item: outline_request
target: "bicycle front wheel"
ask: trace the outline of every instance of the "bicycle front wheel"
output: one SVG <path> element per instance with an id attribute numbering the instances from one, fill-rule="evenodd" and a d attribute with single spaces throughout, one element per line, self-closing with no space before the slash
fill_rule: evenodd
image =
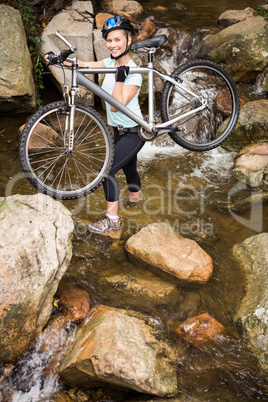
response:
<path id="1" fill-rule="evenodd" d="M 70 108 L 63 100 L 49 104 L 38 111 L 29 119 L 22 132 L 20 143 L 20 159 L 23 170 L 30 183 L 41 192 L 54 198 L 66 200 L 81 198 L 92 192 L 99 186 L 110 170 L 113 157 L 113 138 L 109 128 L 104 119 L 93 108 L 77 103 L 76 106 L 74 120 L 74 129 L 71 148 L 69 127 L 70 115 Z"/>
<path id="2" fill-rule="evenodd" d="M 195 151 L 205 151 L 218 147 L 228 138 L 235 127 L 239 116 L 240 103 L 238 91 L 232 78 L 227 71 L 217 64 L 213 62 L 205 60 L 199 60 L 187 63 L 177 68 L 171 75 L 181 86 L 179 90 L 176 86 L 169 82 L 165 83 L 161 99 L 161 117 L 164 122 L 171 120 L 179 116 L 186 115 L 182 119 L 175 123 L 177 130 L 169 134 L 173 140 L 184 148 Z M 204 105 L 206 105 L 201 111 L 193 112 Z"/>

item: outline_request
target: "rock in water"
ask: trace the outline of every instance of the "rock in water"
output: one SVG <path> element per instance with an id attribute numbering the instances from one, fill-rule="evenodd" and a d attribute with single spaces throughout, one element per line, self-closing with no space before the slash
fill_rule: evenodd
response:
<path id="1" fill-rule="evenodd" d="M 67 289 L 62 292 L 59 302 L 61 309 L 65 315 L 67 320 L 74 322 L 80 321 L 84 319 L 88 313 L 90 308 L 90 301 L 88 293 L 86 291 L 76 288 L 70 288 L 72 289 Z"/>
<path id="2" fill-rule="evenodd" d="M 10 362 L 24 353 L 30 346 L 49 318 L 52 310 L 53 297 L 57 289 L 59 281 L 67 270 L 72 253 L 72 246 L 71 241 L 73 229 L 73 222 L 69 212 L 62 204 L 43 194 L 38 194 L 31 196 L 16 195 L 0 199 L 0 229 L 1 233 L 0 256 L 0 363 Z"/>
<path id="3" fill-rule="evenodd" d="M 178 336 L 186 342 L 192 345 L 196 348 L 202 350 L 202 349 L 207 350 L 208 345 L 216 343 L 218 339 L 221 340 L 221 337 L 225 335 L 225 329 L 223 325 L 206 313 L 203 313 L 196 317 L 190 318 L 188 319 L 175 331 Z"/>
<path id="4" fill-rule="evenodd" d="M 139 313 L 99 305 L 92 314 L 91 319 L 78 333 L 72 351 L 65 359 L 60 369 L 60 378 L 73 386 L 78 387 L 110 386 L 131 389 L 139 392 L 162 396 L 174 395 L 177 391 L 177 384 L 176 373 L 171 352 L 167 343 L 161 337 L 161 343 L 156 337 L 156 332 L 151 322 Z"/>
<path id="5" fill-rule="evenodd" d="M 126 249 L 131 256 L 138 261 L 142 262 L 151 267 L 160 274 L 163 273 L 184 284 L 205 284 L 210 278 L 213 271 L 213 266 L 211 258 L 195 241 L 183 237 L 177 234 L 168 223 L 162 222 L 147 225 L 137 233 L 129 238 L 125 246 Z"/>

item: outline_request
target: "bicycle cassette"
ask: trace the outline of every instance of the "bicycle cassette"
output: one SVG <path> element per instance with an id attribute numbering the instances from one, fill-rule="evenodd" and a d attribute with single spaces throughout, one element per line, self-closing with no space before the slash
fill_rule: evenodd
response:
<path id="1" fill-rule="evenodd" d="M 157 132 L 151 132 L 144 129 L 143 127 L 139 126 L 138 133 L 139 138 L 143 140 L 144 141 L 151 141 L 157 136 Z"/>

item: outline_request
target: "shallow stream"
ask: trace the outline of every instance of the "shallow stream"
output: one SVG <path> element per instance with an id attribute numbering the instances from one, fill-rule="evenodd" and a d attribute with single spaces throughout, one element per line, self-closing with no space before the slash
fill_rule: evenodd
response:
<path id="1" fill-rule="evenodd" d="M 268 230 L 267 212 L 264 205 L 259 204 L 238 212 L 231 211 L 231 203 L 255 193 L 233 177 L 232 168 L 235 154 L 227 152 L 223 148 L 201 153 L 186 151 L 177 145 L 160 148 L 148 142 L 139 154 L 139 168 L 143 189 L 143 205 L 131 208 L 122 205 L 120 212 L 125 224 L 121 240 L 111 245 L 110 241 L 94 238 L 80 225 L 76 224 L 73 245 L 73 257 L 70 268 L 60 283 L 58 294 L 68 287 L 80 287 L 89 292 L 93 302 L 124 308 L 133 308 L 146 314 L 154 322 L 169 328 L 169 323 L 179 323 L 189 317 L 207 312 L 225 326 L 234 330 L 233 315 L 243 295 L 243 277 L 230 252 L 231 248 L 248 237 Z M 212 258 L 214 267 L 213 275 L 206 286 L 196 289 L 180 289 L 181 299 L 178 303 L 180 307 L 147 303 L 139 304 L 137 300 L 131 300 L 122 292 L 104 279 L 118 272 L 142 274 L 142 269 L 131 265 L 124 251 L 124 242 L 147 223 L 168 221 L 179 234 L 197 241 Z M 187 368 L 181 381 L 181 386 L 187 396 L 194 397 L 201 401 L 239 401 L 268 400 L 262 381 L 241 336 L 233 346 L 221 353 L 217 349 L 212 357 L 200 352 L 187 353 Z M 26 115 L 2 116 L 0 130 L 5 129 L 0 138 L 0 196 L 15 194 L 33 194 L 37 191 L 29 184 L 22 173 L 18 157 L 18 128 L 25 123 Z M 17 378 L 25 376 L 33 381 L 30 389 L 23 391 L 18 389 L 18 381 L 10 378 L 0 379 L 0 390 L 5 389 L 8 401 L 54 401 L 53 395 L 59 388 L 58 378 L 48 377 L 43 381 L 42 374 L 47 363 L 39 347 L 42 338 L 42 333 L 35 347 L 25 357 L 17 372 Z M 234 8 L 257 7 L 258 1 L 236 1 L 234 6 L 233 1 L 200 1 L 192 0 L 180 2 L 186 7 L 186 12 L 179 11 L 178 3 L 169 2 L 168 11 L 161 18 L 162 24 L 189 30 L 205 26 L 216 26 L 218 16 L 227 9 Z M 99 219 L 106 210 L 102 187 L 92 194 L 77 201 L 65 201 L 64 205 L 71 210 L 76 220 L 87 218 L 91 220 Z M 163 5 L 159 2 L 144 1 L 145 17 L 154 14 L 158 22 L 161 16 L 152 11 L 156 5 Z M 128 395 L 115 397 L 109 401 L 126 400 L 146 400 L 147 396 Z M 128 194 L 123 174 L 118 173 L 122 197 Z M 51 90 L 43 94 L 44 103 L 53 100 L 58 95 Z"/>

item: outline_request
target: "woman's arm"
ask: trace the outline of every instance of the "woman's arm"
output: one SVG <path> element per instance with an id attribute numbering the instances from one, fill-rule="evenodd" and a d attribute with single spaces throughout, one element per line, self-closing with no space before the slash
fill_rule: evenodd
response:
<path id="1" fill-rule="evenodd" d="M 116 82 L 113 90 L 112 95 L 113 97 L 124 105 L 128 104 L 135 95 L 137 92 L 139 88 L 139 86 L 135 85 L 126 85 L 125 86 L 123 82 Z M 116 112 L 118 110 L 114 107 L 110 105 L 110 109 L 112 112 Z"/>

